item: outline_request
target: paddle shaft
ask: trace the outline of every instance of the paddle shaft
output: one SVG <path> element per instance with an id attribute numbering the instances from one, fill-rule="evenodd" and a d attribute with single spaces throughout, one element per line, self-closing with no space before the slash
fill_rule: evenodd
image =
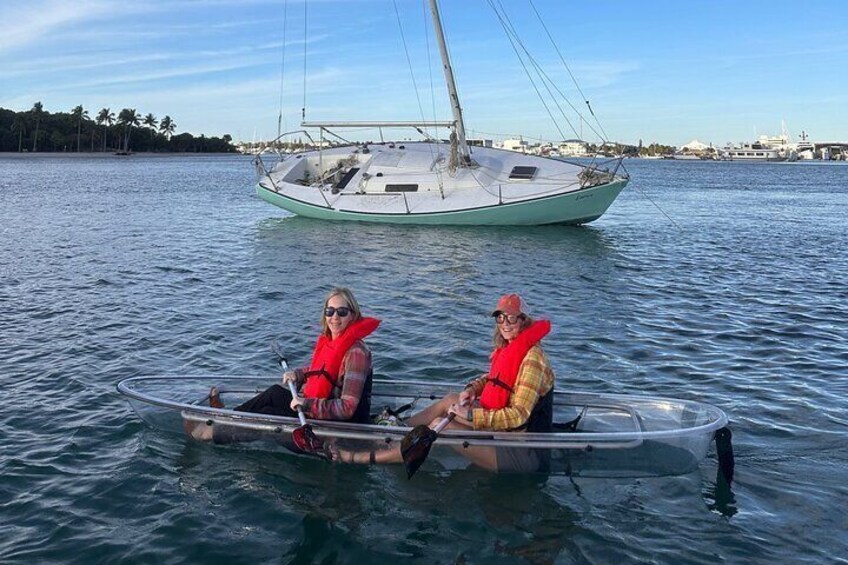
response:
<path id="1" fill-rule="evenodd" d="M 302 410 L 302 406 L 298 405 L 297 410 L 298 415 L 300 422 L 302 426 L 306 426 L 307 424 L 306 418 Z M 288 386 L 293 398 L 297 397 L 298 394 L 294 384 L 292 381 L 288 381 Z M 287 363 L 285 359 L 280 359 L 280 365 L 284 373 L 288 371 L 288 367 Z"/>
<path id="2" fill-rule="evenodd" d="M 453 421 L 456 416 L 456 413 L 450 413 L 437 424 L 433 431 L 436 434 L 438 434 Z M 471 401 L 465 400 L 459 406 L 468 406 Z"/>
<path id="3" fill-rule="evenodd" d="M 433 430 L 437 435 L 448 425 L 452 422 L 456 415 L 455 413 L 451 413 L 441 420 Z"/>

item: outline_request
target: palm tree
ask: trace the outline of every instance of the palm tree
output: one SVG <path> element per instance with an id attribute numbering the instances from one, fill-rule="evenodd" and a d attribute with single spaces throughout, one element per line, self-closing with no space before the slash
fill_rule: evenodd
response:
<path id="1" fill-rule="evenodd" d="M 41 102 L 36 102 L 30 112 L 35 116 L 36 122 L 35 133 L 33 141 L 32 151 L 35 152 L 37 149 L 37 142 L 39 130 L 40 123 L 40 119 L 43 113 L 43 106 Z"/>
<path id="2" fill-rule="evenodd" d="M 132 128 L 133 126 L 140 127 L 140 118 L 135 109 L 125 109 L 127 108 L 121 110 L 118 116 L 118 122 L 125 127 L 124 152 L 129 153 L 129 144 Z"/>
<path id="3" fill-rule="evenodd" d="M 159 126 L 159 130 L 170 140 L 175 130 L 176 125 L 170 117 L 171 116 L 166 115 L 161 121 Z"/>
<path id="4" fill-rule="evenodd" d="M 144 118 L 142 123 L 146 126 L 151 127 L 151 141 L 156 131 L 157 120 L 152 113 L 148 113 Z"/>
<path id="5" fill-rule="evenodd" d="M 14 120 L 11 127 L 11 131 L 17 130 L 19 134 L 19 141 L 18 152 L 22 152 L 22 137 L 25 131 L 27 124 L 26 118 L 26 114 L 22 113 L 16 113 Z"/>
<path id="6" fill-rule="evenodd" d="M 104 126 L 103 145 L 103 151 L 106 152 L 107 134 L 107 127 L 113 125 L 115 116 L 113 112 L 108 108 L 102 108 L 99 112 L 96 119 L 97 123 Z"/>
<path id="7" fill-rule="evenodd" d="M 79 105 L 71 111 L 72 116 L 76 117 L 78 122 L 77 143 L 77 152 L 80 152 L 80 145 L 81 127 L 83 119 L 88 119 L 88 111 L 83 109 L 82 105 Z"/>

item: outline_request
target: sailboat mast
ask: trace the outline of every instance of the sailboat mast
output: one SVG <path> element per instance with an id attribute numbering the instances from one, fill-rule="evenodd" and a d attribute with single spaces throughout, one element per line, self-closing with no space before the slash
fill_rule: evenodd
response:
<path id="1" fill-rule="evenodd" d="M 439 45 L 449 96 L 452 107 L 453 116 L 456 124 L 457 141 L 462 164 L 469 164 L 471 161 L 466 136 L 465 128 L 453 73 L 447 49 L 440 17 L 437 0 L 429 0 L 436 38 Z"/>

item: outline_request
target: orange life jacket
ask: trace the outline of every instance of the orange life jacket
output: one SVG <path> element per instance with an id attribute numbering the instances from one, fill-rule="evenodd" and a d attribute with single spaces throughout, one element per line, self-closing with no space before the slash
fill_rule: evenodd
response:
<path id="1" fill-rule="evenodd" d="M 373 318 L 362 318 L 351 323 L 340 336 L 334 339 L 322 334 L 318 339 L 313 354 L 309 370 L 305 372 L 306 381 L 302 391 L 304 397 L 326 399 L 330 397 L 339 377 L 342 363 L 346 353 L 355 342 L 366 337 L 376 330 L 381 321 Z"/>
<path id="2" fill-rule="evenodd" d="M 485 409 L 494 410 L 503 408 L 507 406 L 522 362 L 531 348 L 550 332 L 551 324 L 549 320 L 540 320 L 532 324 L 521 332 L 514 340 L 503 347 L 495 349 L 491 357 L 491 364 L 487 380 L 480 397 L 480 405 Z"/>

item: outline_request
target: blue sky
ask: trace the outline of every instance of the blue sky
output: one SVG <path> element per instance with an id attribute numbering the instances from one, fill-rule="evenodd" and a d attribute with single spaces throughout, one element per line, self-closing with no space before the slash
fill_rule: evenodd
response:
<path id="1" fill-rule="evenodd" d="M 303 100 L 305 51 L 307 120 L 410 120 L 435 118 L 450 119 L 438 55 L 421 0 L 309 0 L 307 32 L 304 36 L 304 3 L 300 0 L 74 0 L 0 0 L 0 107 L 26 111 L 39 100 L 49 112 L 68 111 L 81 103 L 93 118 L 101 108 L 134 108 L 141 114 L 170 115 L 180 132 L 211 135 L 231 134 L 236 140 L 275 137 L 280 106 L 283 38 L 286 44 L 282 104 L 286 129 L 297 129 Z M 848 12 L 841 3 L 804 3 L 785 0 L 596 2 L 532 0 L 611 140 L 681 145 L 695 138 L 718 145 L 753 140 L 756 135 L 780 133 L 782 120 L 793 137 L 805 129 L 813 140 L 848 140 Z M 569 129 L 557 110 L 559 130 L 547 115 L 487 0 L 440 0 L 468 131 L 473 136 L 502 138 L 516 135 L 553 140 L 578 136 L 582 128 L 574 110 L 563 106 L 574 129 Z M 575 106 L 584 106 L 528 0 L 492 0 L 503 6 L 525 46 Z M 419 106 L 393 6 L 397 5 L 421 102 Z M 598 137 L 583 125 L 583 137 L 594 142 Z M 284 7 L 289 22 L 283 32 Z"/>

